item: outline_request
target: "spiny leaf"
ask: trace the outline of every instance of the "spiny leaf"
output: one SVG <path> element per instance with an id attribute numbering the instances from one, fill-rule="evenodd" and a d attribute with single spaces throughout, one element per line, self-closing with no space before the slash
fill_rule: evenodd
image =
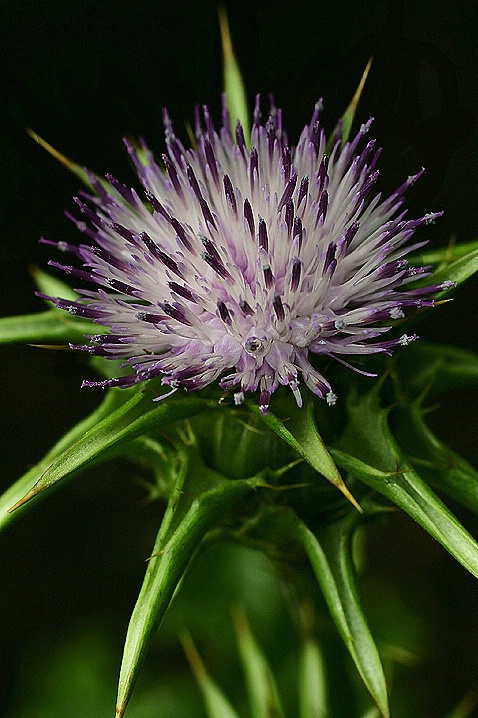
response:
<path id="1" fill-rule="evenodd" d="M 452 556 L 477 578 L 478 576 L 478 545 L 447 507 L 409 465 L 391 433 L 387 421 L 388 412 L 379 406 L 377 389 L 360 398 L 351 392 L 348 403 L 349 422 L 343 435 L 337 445 L 338 449 L 331 449 L 331 454 L 340 467 L 397 505 L 407 513 L 433 537 L 447 549 Z"/>
<path id="2" fill-rule="evenodd" d="M 133 395 L 131 399 L 93 426 L 72 445 L 56 458 L 26 495 L 9 510 L 13 511 L 46 489 L 52 486 L 73 472 L 83 468 L 92 462 L 107 457 L 111 450 L 115 450 L 152 429 L 169 428 L 173 422 L 189 417 L 216 406 L 216 403 L 197 397 L 183 397 L 179 399 L 171 399 L 158 403 L 153 402 L 150 393 L 141 391 Z"/>
<path id="3" fill-rule="evenodd" d="M 242 480 L 226 480 L 202 464 L 198 450 L 193 447 L 188 454 L 181 451 L 181 460 L 177 476 L 176 490 L 172 492 L 166 513 L 155 543 L 146 574 L 128 629 L 119 680 L 116 714 L 116 718 L 122 718 L 150 643 L 189 564 L 207 532 L 213 528 L 223 514 L 236 502 L 252 490 L 265 485 L 265 480 L 260 476 Z"/>
<path id="4" fill-rule="evenodd" d="M 313 403 L 308 400 L 302 408 L 290 405 L 290 411 L 287 419 L 282 421 L 269 411 L 265 417 L 257 405 L 252 402 L 248 402 L 249 409 L 257 416 L 273 431 L 290 446 L 318 472 L 342 492 L 345 497 L 360 511 L 360 507 L 345 484 L 337 468 L 318 431 L 313 414 Z"/>
<path id="5" fill-rule="evenodd" d="M 89 189 L 93 189 L 91 181 L 85 169 L 81 166 L 62 154 L 46 141 L 39 136 L 36 132 L 29 128 L 27 128 L 27 132 L 30 136 L 36 142 L 71 172 L 77 176 Z"/>
<path id="6" fill-rule="evenodd" d="M 373 61 L 373 57 L 371 57 L 366 66 L 356 91 L 350 103 L 342 117 L 342 144 L 345 144 L 349 138 L 353 122 L 364 87 Z"/>
<path id="7" fill-rule="evenodd" d="M 341 137 L 342 142 L 342 146 L 348 141 L 356 112 L 373 60 L 371 56 L 366 66 L 358 86 L 350 103 L 339 122 L 336 126 L 334 131 L 329 137 L 326 148 L 326 153 L 330 155 L 337 137 Z"/>
<path id="8" fill-rule="evenodd" d="M 66 433 L 39 462 L 28 471 L 0 497 L 0 529 L 7 525 L 18 513 L 11 514 L 8 510 L 13 504 L 18 504 L 27 491 L 36 483 L 56 458 L 73 445 L 106 417 L 116 410 L 120 404 L 126 402 L 131 395 L 132 390 L 109 389 L 101 405 Z"/>
<path id="9" fill-rule="evenodd" d="M 90 191 L 96 192 L 92 178 L 111 194 L 115 194 L 118 196 L 116 192 L 106 180 L 83 167 L 58 151 L 50 144 L 42 138 L 32 129 L 26 128 L 27 133 L 44 149 L 70 171 L 77 176 Z"/>
<path id="10" fill-rule="evenodd" d="M 298 521 L 296 526 L 297 536 L 308 556 L 318 583 L 337 627 L 366 686 L 384 718 L 390 715 L 385 677 L 378 651 L 370 631 L 361 606 L 351 554 L 351 540 L 359 515 L 354 512 L 320 530 L 319 536 L 315 536 L 305 523 Z"/>
<path id="11" fill-rule="evenodd" d="M 394 420 L 395 434 L 400 446 L 417 472 L 438 490 L 444 492 L 472 511 L 478 514 L 478 472 L 462 457 L 440 441 L 426 424 L 423 410 L 418 402 L 404 404 L 394 411 Z"/>
<path id="12" fill-rule="evenodd" d="M 58 310 L 48 310 L 48 311 L 25 315 L 4 317 L 0 319 L 0 344 L 22 343 L 39 344 L 65 344 L 83 341 L 86 334 L 95 334 L 98 330 L 98 326 L 94 322 L 78 318 L 73 319 L 68 313 Z"/>
<path id="13" fill-rule="evenodd" d="M 231 38 L 226 10 L 222 5 L 218 8 L 223 55 L 224 84 L 227 106 L 230 114 L 231 130 L 234 138 L 235 134 L 237 119 L 241 122 L 243 129 L 246 143 L 250 143 L 250 123 L 245 88 L 241 72 L 235 56 Z"/>

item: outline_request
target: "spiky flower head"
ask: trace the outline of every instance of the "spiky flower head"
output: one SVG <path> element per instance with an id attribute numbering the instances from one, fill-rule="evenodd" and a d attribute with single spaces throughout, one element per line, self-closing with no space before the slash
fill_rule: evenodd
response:
<path id="1" fill-rule="evenodd" d="M 440 212 L 409 220 L 402 208 L 405 192 L 424 171 L 410 177 L 387 199 L 371 194 L 379 173 L 375 169 L 379 153 L 374 140 L 364 141 L 372 120 L 364 124 L 352 141 L 343 144 L 340 131 L 333 137 L 330 158 L 326 153 L 326 137 L 320 122 L 321 102 L 316 104 L 310 123 L 305 126 L 296 146 L 290 145 L 283 129 L 281 112 L 272 101 L 267 121 L 263 125 L 257 97 L 249 150 L 239 121 L 233 138 L 224 102 L 221 130 L 217 133 L 207 107 L 196 111 L 196 147 L 187 150 L 176 136 L 167 110 L 164 114 L 167 152 L 160 167 L 144 143 L 140 154 L 128 141 L 124 141 L 148 201 L 144 203 L 136 192 L 107 175 L 108 185 L 90 177 L 97 196 L 84 195 L 75 199 L 86 221 L 73 220 L 90 241 L 75 247 L 60 241 L 56 246 L 79 257 L 84 269 L 50 263 L 96 286 L 93 290 L 81 289 L 78 301 L 51 298 L 56 306 L 108 327 L 110 332 L 87 337 L 88 343 L 74 348 L 124 361 L 134 371 L 127 376 L 84 385 L 127 386 L 158 376 L 173 389 L 199 390 L 217 380 L 224 390 L 234 390 L 235 403 L 241 403 L 248 392 L 260 391 L 260 405 L 264 414 L 278 385 L 288 385 L 301 405 L 300 382 L 331 405 L 337 400 L 328 381 L 310 361 L 313 354 L 347 363 L 344 357 L 387 352 L 416 339 L 414 335 L 382 340 L 394 321 L 403 318 L 405 308 L 433 305 L 432 295 L 445 285 L 413 289 L 414 281 L 429 269 L 409 267 L 405 256 L 426 242 L 409 243 L 416 229 L 433 221 Z"/>

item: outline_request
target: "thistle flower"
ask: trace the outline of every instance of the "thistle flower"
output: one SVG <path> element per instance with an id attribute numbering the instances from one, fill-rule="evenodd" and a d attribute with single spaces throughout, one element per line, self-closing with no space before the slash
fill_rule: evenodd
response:
<path id="1" fill-rule="evenodd" d="M 260 409 L 266 414 L 272 393 L 281 385 L 289 386 L 301 406 L 300 381 L 331 405 L 337 400 L 328 381 L 310 361 L 311 353 L 350 365 L 344 358 L 386 352 L 417 339 L 415 334 L 386 340 L 382 337 L 409 307 L 433 306 L 432 296 L 445 284 L 413 289 L 413 281 L 429 272 L 429 268 L 409 267 L 405 256 L 426 242 L 409 243 L 416 229 L 435 220 L 441 213 L 429 213 L 416 220 L 405 219 L 404 193 L 424 172 L 411 176 L 387 199 L 371 195 L 378 176 L 375 166 L 380 152 L 374 141 L 364 142 L 372 120 L 364 124 L 352 141 L 343 144 L 340 130 L 334 135 L 330 157 L 326 155 L 326 137 L 320 123 L 321 101 L 316 106 L 295 147 L 289 144 L 280 112 L 272 100 L 267 121 L 262 124 L 258 97 L 255 106 L 250 151 L 239 121 L 233 138 L 224 101 L 221 131 L 217 132 L 207 107 L 196 111 L 196 147 L 186 150 L 174 132 L 168 112 L 164 111 L 167 155 L 163 155 L 164 168 L 159 166 L 143 142 L 141 156 L 128 141 L 124 142 L 144 190 L 149 206 L 135 192 L 108 175 L 108 186 L 91 177 L 96 196 L 85 194 L 75 199 L 86 221 L 71 218 L 92 243 L 75 246 L 59 241 L 56 246 L 79 257 L 84 269 L 49 263 L 97 286 L 92 290 L 80 289 L 78 301 L 48 297 L 56 306 L 109 328 L 110 332 L 87 337 L 89 343 L 72 348 L 124 361 L 134 373 L 107 381 L 83 382 L 88 386 L 127 386 L 158 376 L 172 389 L 198 390 L 217 380 L 224 390 L 233 390 L 236 404 L 243 402 L 245 393 L 260 390 Z"/>

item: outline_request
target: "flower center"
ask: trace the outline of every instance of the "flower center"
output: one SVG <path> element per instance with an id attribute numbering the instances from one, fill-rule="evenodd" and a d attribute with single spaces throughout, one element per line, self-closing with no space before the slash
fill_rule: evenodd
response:
<path id="1" fill-rule="evenodd" d="M 258 336 L 254 334 L 251 335 L 244 341 L 243 346 L 245 351 L 252 356 L 257 357 L 261 357 L 265 355 L 269 350 L 271 344 L 271 340 L 266 334 Z"/>

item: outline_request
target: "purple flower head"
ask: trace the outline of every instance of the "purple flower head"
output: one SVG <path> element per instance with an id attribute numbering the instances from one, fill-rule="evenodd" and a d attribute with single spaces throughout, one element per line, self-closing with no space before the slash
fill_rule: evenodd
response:
<path id="1" fill-rule="evenodd" d="M 338 132 L 329 158 L 326 154 L 326 138 L 320 123 L 321 102 L 317 104 L 295 147 L 289 144 L 282 126 L 282 117 L 272 100 L 269 117 L 263 125 L 257 99 L 249 151 L 239 122 L 233 138 L 225 105 L 220 132 L 216 131 L 207 108 L 196 112 L 196 148 L 186 150 L 175 134 L 168 113 L 164 112 L 167 152 L 160 167 L 144 144 L 141 160 L 132 145 L 125 143 L 149 203 L 144 204 L 136 192 L 108 175 L 108 189 L 92 178 L 97 196 L 84 195 L 76 200 L 85 220 L 73 220 L 90 241 L 77 247 L 60 242 L 56 246 L 79 257 L 84 269 L 51 263 L 96 286 L 92 291 L 81 289 L 78 301 L 51 298 L 56 306 L 110 328 L 107 333 L 87 337 L 87 345 L 72 347 L 126 362 L 134 371 L 128 376 L 101 382 L 83 382 L 90 386 L 126 386 L 158 376 L 173 389 L 198 390 L 217 380 L 224 390 L 234 389 L 234 402 L 241 403 L 246 393 L 260 390 L 260 409 L 266 414 L 271 396 L 281 384 L 289 386 L 301 406 L 300 381 L 331 405 L 337 400 L 327 379 L 310 363 L 310 353 L 336 359 L 350 366 L 343 357 L 386 352 L 415 340 L 415 334 L 384 341 L 382 336 L 408 307 L 433 306 L 432 295 L 444 287 L 439 285 L 413 289 L 413 283 L 429 269 L 409 267 L 405 256 L 426 242 L 409 243 L 416 229 L 431 222 L 442 213 L 428 214 L 416 220 L 405 219 L 404 193 L 424 171 L 410 177 L 387 200 L 372 194 L 378 175 L 375 168 L 379 153 L 374 141 L 364 140 L 372 120 L 363 125 L 353 140 L 343 145 Z"/>

